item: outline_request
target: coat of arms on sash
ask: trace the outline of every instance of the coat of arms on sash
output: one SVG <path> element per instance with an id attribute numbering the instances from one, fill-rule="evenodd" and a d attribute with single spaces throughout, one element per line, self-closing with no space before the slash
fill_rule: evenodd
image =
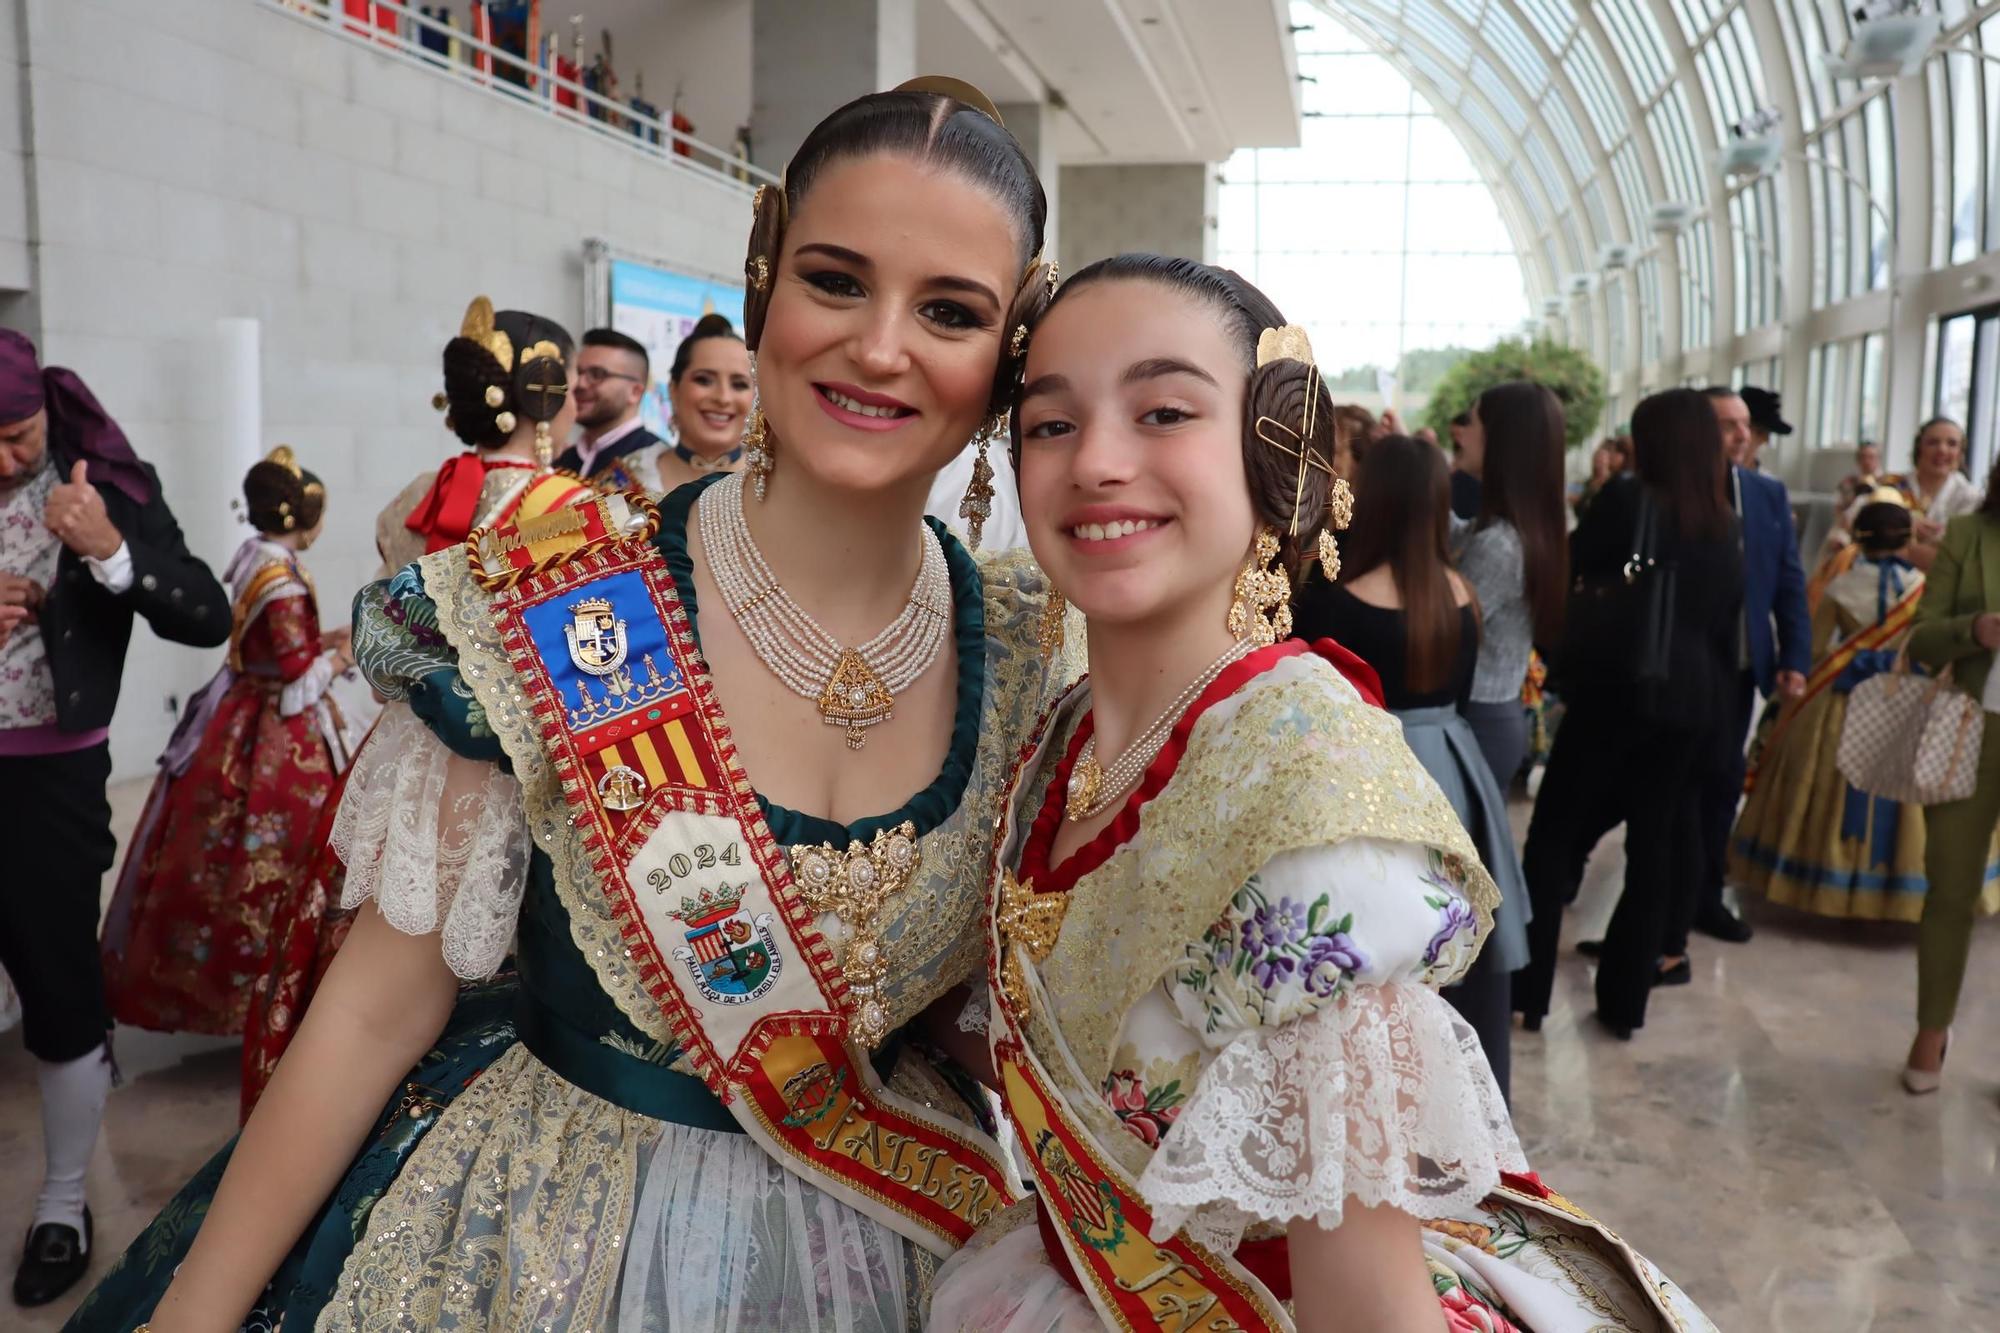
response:
<path id="1" fill-rule="evenodd" d="M 630 673 L 622 670 L 628 654 L 627 624 L 617 616 L 609 599 L 598 596 L 584 599 L 569 607 L 573 621 L 563 629 L 570 657 L 579 670 L 604 680 L 611 696 L 623 695 L 631 690 Z"/>
<path id="2" fill-rule="evenodd" d="M 720 886 L 704 890 L 696 897 L 683 897 L 679 910 L 668 913 L 686 926 L 686 945 L 674 948 L 674 956 L 688 967 L 697 988 L 710 1002 L 733 1005 L 754 1002 L 776 985 L 781 969 L 781 958 L 771 930 L 772 914 L 764 913 L 754 918 L 740 906 L 747 886 Z"/>

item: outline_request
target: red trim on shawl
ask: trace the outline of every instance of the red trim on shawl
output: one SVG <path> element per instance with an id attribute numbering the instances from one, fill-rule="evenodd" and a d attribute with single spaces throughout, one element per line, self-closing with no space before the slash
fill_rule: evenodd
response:
<path id="1" fill-rule="evenodd" d="M 1112 822 L 1057 866 L 1049 863 L 1054 841 L 1061 824 L 1067 783 L 1082 747 L 1094 730 L 1094 714 L 1085 715 L 1046 790 L 1041 807 L 1023 846 L 1019 878 L 1041 892 L 1067 892 L 1084 876 L 1102 865 L 1139 830 L 1142 808 L 1164 789 L 1179 765 L 1195 723 L 1208 710 L 1281 661 L 1309 652 L 1325 659 L 1346 677 L 1369 704 L 1379 707 L 1383 704 L 1379 678 L 1371 666 L 1329 638 L 1310 644 L 1294 638 L 1259 649 L 1226 667 L 1187 710 Z"/>

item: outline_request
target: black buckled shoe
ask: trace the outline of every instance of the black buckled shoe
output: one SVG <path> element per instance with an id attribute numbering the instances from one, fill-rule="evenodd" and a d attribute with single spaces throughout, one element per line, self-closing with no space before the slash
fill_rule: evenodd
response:
<path id="1" fill-rule="evenodd" d="M 83 1232 L 80 1237 L 74 1228 L 60 1223 L 45 1223 L 33 1228 L 28 1236 L 21 1265 L 14 1279 L 13 1292 L 15 1302 L 22 1307 L 40 1306 L 54 1301 L 72 1288 L 80 1279 L 88 1267 L 93 1228 L 91 1214 L 86 1206 L 83 1217 Z"/>

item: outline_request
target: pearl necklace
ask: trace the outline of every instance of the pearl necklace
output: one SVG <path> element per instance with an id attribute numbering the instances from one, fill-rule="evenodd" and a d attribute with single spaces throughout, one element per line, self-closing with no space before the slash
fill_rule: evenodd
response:
<path id="1" fill-rule="evenodd" d="M 1132 788 L 1162 750 L 1172 731 L 1189 706 L 1227 667 L 1254 649 L 1254 643 L 1242 638 L 1195 678 L 1107 769 L 1097 762 L 1095 733 L 1084 742 L 1066 788 L 1065 815 L 1070 822 L 1082 822 L 1100 815 Z"/>
<path id="2" fill-rule="evenodd" d="M 729 611 L 760 660 L 793 692 L 816 703 L 826 725 L 845 727 L 847 748 L 860 750 L 867 729 L 892 719 L 894 698 L 912 684 L 939 658 L 952 622 L 952 600 L 947 567 L 940 542 L 926 524 L 920 528 L 921 566 L 902 614 L 871 639 L 855 648 L 844 647 L 785 592 L 751 537 L 743 507 L 744 474 L 738 472 L 713 485 L 698 504 L 699 528 L 706 557 Z"/>

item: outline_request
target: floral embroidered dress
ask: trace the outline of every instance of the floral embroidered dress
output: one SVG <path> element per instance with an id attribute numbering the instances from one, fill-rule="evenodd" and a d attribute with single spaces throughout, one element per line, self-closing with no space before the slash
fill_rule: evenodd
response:
<path id="1" fill-rule="evenodd" d="M 121 1022 L 157 1030 L 232 1035 L 243 1032 L 250 990 L 262 971 L 274 911 L 312 856 L 311 833 L 336 776 L 341 724 L 327 696 L 334 674 L 334 653 L 322 649 L 316 595 L 294 552 L 259 537 L 242 546 L 227 571 L 236 603 L 228 660 L 222 672 L 190 702 L 141 817 L 104 926 L 102 956 L 112 1013 Z"/>
<path id="2" fill-rule="evenodd" d="M 454 1025 L 425 1067 L 413 1073 L 322 1217 L 282 1269 L 257 1317 L 328 1330 L 387 1327 L 778 1331 L 919 1329 L 937 1260 L 884 1223 L 779 1164 L 692 1073 L 687 1052 L 656 1034 L 658 1020 L 629 1002 L 632 965 L 617 919 L 570 874 L 561 842 L 581 832 L 524 818 L 522 786 L 498 760 L 528 723 L 504 688 L 474 691 L 464 673 L 487 670 L 490 627 L 470 605 L 463 555 L 445 551 L 362 594 L 356 650 L 372 681 L 394 699 L 350 779 L 333 836 L 347 866 L 345 903 L 374 900 L 390 924 L 411 933 L 438 932 L 445 962 L 464 979 L 490 977 L 512 947 L 520 975 L 512 1011 Z M 898 1093 L 971 1124 L 986 1100 L 966 1078 L 919 1049 L 905 1028 L 919 1012 L 975 975 L 983 952 L 983 879 L 1007 766 L 1051 690 L 1051 665 L 1033 644 L 1044 595 L 1040 574 L 1019 555 L 978 563 L 944 536 L 953 590 L 959 700 L 947 762 L 930 786 L 882 815 L 843 826 L 756 800 L 793 863 L 821 844 L 843 849 L 907 822 L 915 829 L 916 868 L 875 921 L 891 1035 L 866 1055 L 876 1074 Z M 220 1169 L 212 1166 L 143 1234 L 72 1324 L 90 1330 L 145 1318 L 184 1252 Z M 706 478 L 664 500 L 657 544 L 692 623 L 697 609 L 685 530 Z M 841 958 L 860 937 L 829 913 L 820 922 Z"/>
<path id="3" fill-rule="evenodd" d="M 246 1121 L 301 1022 L 307 1005 L 351 926 L 352 915 L 339 909 L 345 870 L 330 843 L 332 817 L 339 804 L 337 787 L 309 840 L 315 850 L 304 873 L 295 878 L 274 912 L 269 951 L 250 1001 L 242 1056 L 240 1114 Z M 385 579 L 432 550 L 466 536 L 457 527 L 449 504 L 433 502 L 444 479 L 444 490 L 478 481 L 470 525 L 489 526 L 522 504 L 536 473 L 528 460 L 484 458 L 470 451 L 441 470 L 421 473 L 381 510 L 376 523 L 378 553 L 383 561 L 376 578 Z M 410 525 L 419 514 L 435 533 Z"/>
<path id="4" fill-rule="evenodd" d="M 1400 739 L 1396 720 L 1362 695 L 1346 673 L 1373 684 L 1341 649 L 1290 642 L 1260 650 L 1226 670 L 1190 709 L 1111 826 L 1059 865 L 1049 861 L 1069 773 L 1091 729 L 1087 681 L 1062 699 L 1020 768 L 1001 831 L 993 895 L 992 1038 L 1008 1107 L 1045 1202 L 1019 1205 L 988 1226 L 941 1269 L 930 1328 L 941 1333 L 1016 1333 L 1150 1327 L 1192 1307 L 1227 1312 L 1231 1328 L 1291 1329 L 1285 1225 L 1300 1218 L 1336 1227 L 1349 1200 L 1401 1208 L 1422 1220 L 1431 1278 L 1453 1329 L 1706 1328 L 1697 1310 L 1632 1251 L 1530 1176 L 1475 1033 L 1436 992 L 1470 966 L 1491 926 L 1497 892 L 1451 807 Z"/>

